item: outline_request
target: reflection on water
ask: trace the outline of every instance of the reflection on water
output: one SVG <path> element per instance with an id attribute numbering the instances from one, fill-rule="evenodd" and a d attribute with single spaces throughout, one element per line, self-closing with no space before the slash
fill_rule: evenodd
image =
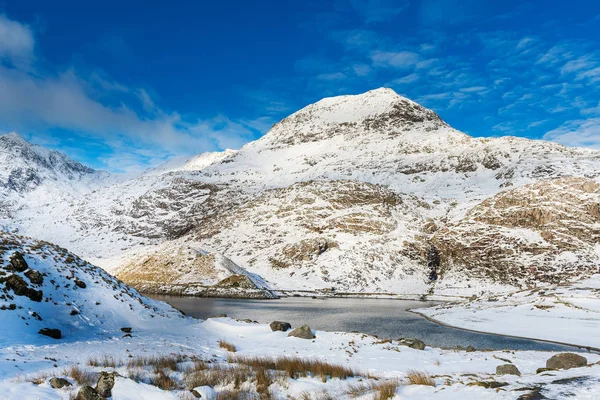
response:
<path id="1" fill-rule="evenodd" d="M 376 335 L 382 338 L 390 338 L 411 337 L 423 340 L 426 344 L 439 347 L 473 346 L 478 349 L 544 350 L 553 351 L 575 350 L 570 347 L 524 339 L 519 339 L 496 335 L 475 333 L 442 326 L 429 321 L 421 316 L 407 311 L 411 309 L 432 306 L 437 303 L 402 300 L 368 299 L 354 299 L 350 298 L 338 299 L 286 298 L 276 300 L 252 300 L 157 296 L 151 297 L 167 302 L 188 315 L 203 319 L 213 315 L 224 314 L 237 319 L 250 319 L 263 323 L 269 323 L 275 320 L 290 322 L 294 327 L 307 324 L 313 329 L 331 331 L 358 332 Z"/>

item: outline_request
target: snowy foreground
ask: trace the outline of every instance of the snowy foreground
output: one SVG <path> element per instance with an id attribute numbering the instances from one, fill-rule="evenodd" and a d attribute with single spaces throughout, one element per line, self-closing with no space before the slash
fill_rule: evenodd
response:
<path id="1" fill-rule="evenodd" d="M 112 393 L 113 399 L 195 399 L 184 383 L 194 371 L 195 363 L 191 360 L 204 360 L 204 368 L 228 368 L 232 375 L 239 365 L 230 357 L 289 357 L 324 361 L 354 369 L 358 375 L 344 380 L 319 376 L 291 378 L 280 372 L 267 371 L 270 380 L 267 393 L 277 399 L 357 398 L 362 399 L 380 398 L 376 386 L 390 381 L 395 389 L 395 399 L 485 399 L 489 398 L 514 399 L 541 389 L 543 395 L 550 399 L 563 398 L 567 393 L 578 399 L 594 399 L 600 389 L 600 365 L 594 364 L 600 360 L 600 355 L 584 353 L 589 366 L 561 371 L 536 372 L 554 354 L 543 352 L 515 352 L 511 351 L 471 352 L 430 348 L 421 351 L 361 334 L 318 332 L 313 340 L 290 337 L 284 332 L 272 332 L 269 326 L 223 318 L 200 321 L 185 318 L 175 321 L 171 327 L 157 330 L 132 331 L 133 337 L 124 339 L 120 335 L 97 340 L 65 342 L 41 338 L 36 343 L 6 347 L 0 350 L 0 399 L 73 399 L 81 386 L 72 376 L 72 366 L 79 372 L 117 371 L 122 377 L 117 377 Z M 220 393 L 220 398 L 257 398 L 257 372 L 248 372 L 248 379 L 230 382 L 225 378 L 211 390 L 205 387 L 195 391 L 208 397 Z M 166 367 L 159 372 L 173 379 L 173 390 L 166 391 L 150 385 L 161 367 L 128 366 L 141 356 L 154 357 L 160 355 L 178 355 L 175 371 Z M 424 372 L 433 378 L 435 386 L 410 383 L 413 372 Z M 495 375 L 497 365 L 513 363 L 523 375 Z M 53 377 L 64 377 L 74 386 L 53 390 L 48 381 Z M 234 353 L 219 347 L 219 340 L 231 343 L 238 350 Z M 107 366 L 90 367 L 90 359 Z"/>

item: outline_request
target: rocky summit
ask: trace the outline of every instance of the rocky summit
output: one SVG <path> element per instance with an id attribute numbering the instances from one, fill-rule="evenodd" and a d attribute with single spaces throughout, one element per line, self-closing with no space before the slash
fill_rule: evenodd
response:
<path id="1" fill-rule="evenodd" d="M 467 295 L 578 280 L 598 271 L 600 151 L 570 148 L 555 143 L 510 137 L 474 138 L 452 128 L 436 113 L 383 87 L 360 95 L 329 97 L 306 107 L 275 124 L 267 135 L 238 149 L 175 160 L 135 178 L 120 181 L 96 179 L 94 185 L 77 191 L 61 189 L 60 197 L 69 201 L 47 204 L 32 201 L 31 190 L 14 191 L 23 207 L 11 208 L 12 218 L 4 223 L 37 238 L 52 240 L 111 272 L 133 286 L 148 292 L 218 296 L 269 297 L 289 291 L 431 295 Z M 55 172 L 52 179 L 77 183 L 85 176 L 102 176 L 86 167 L 57 163 L 62 157 L 55 155 L 38 165 Z M 29 187 L 44 188 L 46 179 L 36 179 Z M 19 140 L 23 149 L 30 145 L 12 135 L 0 141 Z M 15 158 L 0 160 L 9 165 Z M 35 147 L 35 154 L 48 154 Z"/>

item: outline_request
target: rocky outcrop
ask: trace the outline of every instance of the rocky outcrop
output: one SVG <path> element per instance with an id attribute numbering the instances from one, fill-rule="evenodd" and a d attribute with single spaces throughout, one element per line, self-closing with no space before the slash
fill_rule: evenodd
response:
<path id="1" fill-rule="evenodd" d="M 24 255 L 19 252 L 15 252 L 10 258 L 10 264 L 12 267 L 12 269 L 18 272 L 22 272 L 26 271 L 29 267 L 26 261 L 23 256 Z"/>
<path id="2" fill-rule="evenodd" d="M 115 379 L 118 375 L 115 373 L 109 373 L 104 371 L 101 372 L 97 382 L 95 390 L 100 396 L 104 398 L 108 398 L 112 396 L 112 390 L 115 384 Z"/>
<path id="3" fill-rule="evenodd" d="M 431 240 L 440 253 L 440 275 L 457 270 L 471 277 L 485 278 L 498 282 L 519 286 L 547 282 L 556 283 L 574 279 L 597 272 L 599 259 L 595 247 L 600 241 L 600 214 L 597 210 L 600 203 L 600 185 L 594 180 L 583 178 L 561 178 L 556 180 L 544 181 L 506 191 L 484 201 L 469 211 L 465 217 L 444 227 L 436 232 Z"/>
<path id="4" fill-rule="evenodd" d="M 43 295 L 43 291 L 30 288 L 23 278 L 18 275 L 10 275 L 6 280 L 5 285 L 7 290 L 12 290 L 15 295 L 28 297 L 31 300 L 37 302 L 41 302 Z"/>

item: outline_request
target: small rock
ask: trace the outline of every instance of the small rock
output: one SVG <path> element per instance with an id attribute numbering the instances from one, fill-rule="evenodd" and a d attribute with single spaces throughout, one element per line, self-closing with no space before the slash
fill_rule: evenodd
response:
<path id="1" fill-rule="evenodd" d="M 466 349 L 466 352 L 475 352 L 476 350 L 473 346 L 469 345 Z"/>
<path id="2" fill-rule="evenodd" d="M 42 284 L 43 282 L 43 276 L 39 271 L 31 270 L 27 270 L 29 271 L 25 272 L 25 276 L 34 284 Z"/>
<path id="3" fill-rule="evenodd" d="M 218 314 L 216 315 L 215 315 L 208 317 L 208 319 L 215 318 L 227 318 L 227 314 Z"/>
<path id="4" fill-rule="evenodd" d="M 80 390 L 75 398 L 75 400 L 103 400 L 103 399 L 98 393 L 95 389 L 89 386 L 84 386 L 84 387 L 80 389 Z"/>
<path id="5" fill-rule="evenodd" d="M 23 256 L 23 254 L 19 252 L 15 252 L 10 258 L 10 263 L 13 269 L 17 271 L 18 272 L 22 272 L 26 271 L 29 267 Z"/>
<path id="6" fill-rule="evenodd" d="M 130 333 L 132 332 L 132 328 L 130 327 L 123 327 L 122 326 L 121 331 L 125 333 Z"/>
<path id="7" fill-rule="evenodd" d="M 493 389 L 500 388 L 506 386 L 508 386 L 508 383 L 504 382 L 499 382 L 495 381 L 491 380 L 493 381 L 478 381 L 472 382 L 467 384 L 467 386 L 478 386 L 483 387 L 487 389 Z"/>
<path id="8" fill-rule="evenodd" d="M 200 387 L 195 388 L 190 392 L 197 398 L 211 400 L 216 400 L 217 398 L 217 394 L 214 389 L 213 389 L 209 386 L 202 386 Z"/>
<path id="9" fill-rule="evenodd" d="M 580 355 L 573 353 L 560 353 L 553 356 L 547 360 L 546 364 L 546 368 L 553 369 L 568 369 L 580 367 L 585 367 L 587 364 L 587 359 Z"/>
<path id="10" fill-rule="evenodd" d="M 96 392 L 101 396 L 105 398 L 111 397 L 112 395 L 111 391 L 115 384 L 115 377 L 118 375 L 115 373 L 109 373 L 104 371 L 101 372 L 95 388 Z"/>
<path id="11" fill-rule="evenodd" d="M 121 337 L 123 338 L 132 338 L 132 335 L 130 333 L 126 333 L 126 334 Z"/>
<path id="12" fill-rule="evenodd" d="M 273 321 L 270 325 L 271 330 L 274 331 L 282 331 L 284 332 L 292 328 L 291 324 L 287 323 L 289 322 Z"/>
<path id="13" fill-rule="evenodd" d="M 304 325 L 300 327 L 295 329 L 287 335 L 289 336 L 287 337 L 295 337 L 305 339 L 314 339 L 315 337 L 311 329 L 308 325 Z"/>
<path id="14" fill-rule="evenodd" d="M 504 364 L 496 367 L 496 375 L 514 375 L 521 376 L 521 374 L 519 370 L 515 365 L 511 364 Z"/>
<path id="15" fill-rule="evenodd" d="M 399 345 L 407 346 L 414 349 L 420 350 L 424 350 L 425 348 L 425 343 L 422 341 L 418 339 L 412 338 L 401 338 L 397 340 Z"/>
<path id="16" fill-rule="evenodd" d="M 536 370 L 536 374 L 539 374 L 545 372 L 551 371 L 555 371 L 554 369 L 546 368 L 539 368 Z"/>
<path id="17" fill-rule="evenodd" d="M 44 328 L 40 330 L 39 329 L 38 334 L 39 334 L 50 337 L 54 339 L 61 339 L 62 337 L 62 332 L 58 329 Z"/>
<path id="18" fill-rule="evenodd" d="M 51 379 L 50 379 L 49 383 L 52 388 L 56 389 L 60 389 L 64 387 L 70 387 L 71 383 L 65 379 L 61 378 L 57 378 L 55 377 Z"/>
<path id="19" fill-rule="evenodd" d="M 76 278 L 74 282 L 77 287 L 84 289 L 87 287 L 86 283 L 82 281 L 77 278 Z"/>

